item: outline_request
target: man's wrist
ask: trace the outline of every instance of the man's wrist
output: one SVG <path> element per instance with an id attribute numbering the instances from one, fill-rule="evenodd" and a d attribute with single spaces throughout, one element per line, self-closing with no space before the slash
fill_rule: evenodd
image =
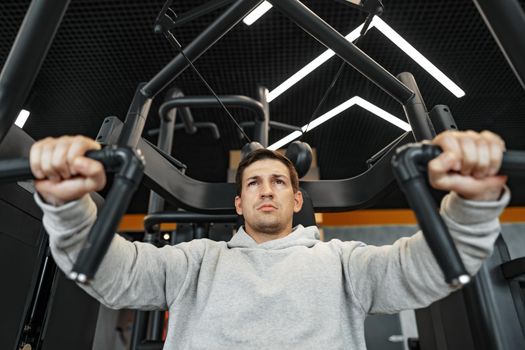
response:
<path id="1" fill-rule="evenodd" d="M 66 204 L 67 202 L 51 196 L 47 196 L 39 192 L 38 193 L 43 202 L 46 204 L 53 205 L 51 206 L 58 207 Z"/>
<path id="2" fill-rule="evenodd" d="M 479 201 L 497 201 L 500 199 L 504 192 L 504 188 L 498 188 L 500 189 L 486 190 L 479 194 L 473 195 L 467 195 L 459 193 L 458 192 L 459 197 L 466 200 Z"/>

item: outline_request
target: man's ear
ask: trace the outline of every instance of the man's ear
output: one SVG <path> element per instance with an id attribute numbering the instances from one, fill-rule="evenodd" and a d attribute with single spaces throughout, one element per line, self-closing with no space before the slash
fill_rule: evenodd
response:
<path id="1" fill-rule="evenodd" d="M 238 215 L 242 215 L 241 198 L 239 195 L 235 197 L 235 205 L 236 211 Z"/>
<path id="2" fill-rule="evenodd" d="M 302 193 L 299 189 L 298 191 L 294 193 L 294 213 L 296 213 L 300 211 L 302 207 L 303 203 L 303 198 Z"/>

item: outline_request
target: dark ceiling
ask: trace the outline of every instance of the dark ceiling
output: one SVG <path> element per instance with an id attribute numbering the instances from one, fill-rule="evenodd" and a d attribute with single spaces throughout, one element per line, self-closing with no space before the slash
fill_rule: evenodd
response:
<path id="1" fill-rule="evenodd" d="M 72 0 L 26 104 L 32 114 L 24 129 L 34 138 L 79 133 L 95 137 L 104 117 L 112 115 L 124 118 L 138 82 L 147 81 L 174 57 L 175 52 L 164 38 L 153 33 L 152 26 L 164 1 L 120 1 Z M 490 34 L 471 0 L 383 0 L 385 11 L 382 18 L 465 91 L 467 96 L 458 99 L 416 64 L 374 28 L 358 44 L 361 49 L 395 75 L 404 71 L 413 72 L 428 108 L 442 103 L 450 107 L 460 129 L 491 130 L 503 136 L 509 149 L 525 149 L 525 94 Z M 296 71 L 324 51 L 324 47 L 275 10 L 271 10 L 252 26 L 238 25 L 194 63 L 218 94 L 239 94 L 255 97 L 256 85 L 262 84 L 271 90 Z M 321 179 L 338 179 L 354 176 L 366 170 L 366 160 L 401 134 L 402 130 L 357 107 L 353 107 L 304 137 L 317 151 Z M 220 128 L 221 140 L 213 140 L 206 128 L 190 136 L 181 130 L 176 132 L 173 155 L 188 165 L 188 175 L 204 181 L 221 182 L 226 180 L 229 150 L 238 149 L 243 145 L 234 126 L 223 110 L 194 110 L 195 121 L 212 121 Z M 335 57 L 270 104 L 271 119 L 299 126 L 306 124 L 342 61 Z M 347 65 L 320 111 L 326 111 L 357 94 L 404 120 L 403 110 L 398 103 Z M 334 1 L 319 0 L 303 2 L 344 35 L 364 21 L 364 13 Z M 1 0 L 0 5 L 0 65 L 3 65 L 30 1 Z M 223 10 L 218 10 L 175 30 L 175 35 L 184 47 Z M 189 95 L 202 95 L 208 92 L 195 73 L 188 69 L 172 83 Z M 158 127 L 158 107 L 163 98 L 163 92 L 156 98 L 145 130 Z M 174 11 L 181 14 L 207 1 L 174 1 Z M 405 205 L 397 194 L 378 204 L 382 207 L 397 207 Z M 232 113 L 239 122 L 253 120 L 251 113 L 233 109 Z M 282 138 L 287 133 L 273 129 L 270 133 L 270 143 Z M 516 192 L 513 205 L 525 205 L 525 195 Z M 131 211 L 144 210 L 139 206 Z"/>

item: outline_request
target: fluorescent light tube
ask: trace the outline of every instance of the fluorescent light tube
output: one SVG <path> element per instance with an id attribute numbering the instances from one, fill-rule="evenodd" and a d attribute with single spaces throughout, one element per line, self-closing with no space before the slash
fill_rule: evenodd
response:
<path id="1" fill-rule="evenodd" d="M 295 131 L 278 141 L 268 147 L 269 150 L 276 150 L 282 147 L 303 135 L 302 134 L 312 130 L 316 127 L 329 120 L 352 106 L 357 105 L 365 109 L 379 117 L 397 126 L 405 131 L 411 130 L 410 125 L 382 109 L 358 96 L 354 96 L 311 122 L 305 125 L 301 128 L 303 132 Z"/>
<path id="2" fill-rule="evenodd" d="M 375 16 L 371 25 L 376 28 L 424 69 L 446 88 L 458 98 L 465 96 L 465 92 L 434 65 L 395 31 L 379 17 Z"/>
<path id="3" fill-rule="evenodd" d="M 276 88 L 269 92 L 267 99 L 269 103 L 270 102 L 283 93 L 302 79 L 320 66 L 329 59 L 335 55 L 334 50 L 327 50 L 320 55 L 308 64 L 278 86 Z M 362 28 L 364 24 L 362 24 L 348 34 L 345 38 L 349 41 L 353 41 L 359 37 Z"/>
<path id="4" fill-rule="evenodd" d="M 341 104 L 324 114 L 302 127 L 303 132 L 307 132 L 312 130 L 318 126 L 329 120 L 345 110 L 351 107 L 356 104 L 356 95 L 348 100 Z"/>
<path id="5" fill-rule="evenodd" d="M 246 25 L 250 25 L 254 23 L 256 21 L 274 6 L 267 1 L 264 1 L 244 18 L 243 21 Z"/>
<path id="6" fill-rule="evenodd" d="M 358 96 L 356 96 L 356 104 L 372 113 L 381 118 L 385 120 L 406 131 L 411 130 L 410 124 L 402 120 L 387 112 L 375 105 L 369 102 Z"/>
<path id="7" fill-rule="evenodd" d="M 302 131 L 295 131 L 293 132 L 282 139 L 267 147 L 267 149 L 272 150 L 276 150 L 282 147 L 298 138 L 302 135 Z"/>
<path id="8" fill-rule="evenodd" d="M 463 97 L 466 93 L 411 45 L 389 26 L 379 17 L 375 16 L 371 24 L 369 29 L 374 27 L 377 29 L 416 62 L 446 88 L 458 98 Z M 332 50 L 327 50 L 274 89 L 268 93 L 268 102 L 270 102 L 279 96 L 309 74 L 320 66 L 335 54 Z M 353 41 L 358 38 L 363 24 L 344 37 L 349 41 Z"/>
<path id="9" fill-rule="evenodd" d="M 14 124 L 21 128 L 24 126 L 30 114 L 30 112 L 26 110 L 22 109 L 19 114 Z"/>

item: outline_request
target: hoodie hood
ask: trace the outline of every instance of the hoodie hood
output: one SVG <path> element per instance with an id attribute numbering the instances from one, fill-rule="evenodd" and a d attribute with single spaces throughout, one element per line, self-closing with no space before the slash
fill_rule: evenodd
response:
<path id="1" fill-rule="evenodd" d="M 292 232 L 285 237 L 272 240 L 259 244 L 250 236 L 244 231 L 244 226 L 240 227 L 237 232 L 227 244 L 229 248 L 251 248 L 273 250 L 278 249 L 282 249 L 295 246 L 300 246 L 311 247 L 319 242 L 320 235 L 317 226 L 313 226 L 303 227 L 302 225 L 298 225 L 292 229 Z"/>

